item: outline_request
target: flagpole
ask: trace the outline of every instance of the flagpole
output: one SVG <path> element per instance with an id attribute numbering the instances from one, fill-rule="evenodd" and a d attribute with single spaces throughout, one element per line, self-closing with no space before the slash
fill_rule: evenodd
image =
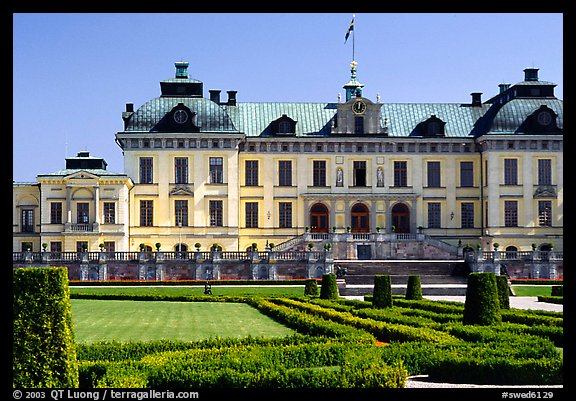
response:
<path id="1" fill-rule="evenodd" d="M 352 60 L 355 61 L 355 30 L 356 32 L 355 25 L 355 16 L 353 13 L 354 28 L 352 32 L 353 40 L 353 55 Z"/>

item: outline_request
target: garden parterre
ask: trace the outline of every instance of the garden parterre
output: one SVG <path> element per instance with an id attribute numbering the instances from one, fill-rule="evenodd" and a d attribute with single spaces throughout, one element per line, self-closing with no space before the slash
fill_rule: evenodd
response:
<path id="1" fill-rule="evenodd" d="M 423 300 L 407 300 L 394 296 L 394 307 L 373 310 L 371 302 L 341 299 L 323 300 L 313 297 L 274 298 L 231 296 L 173 298 L 180 301 L 245 302 L 271 318 L 297 331 L 295 335 L 270 339 L 249 337 L 241 339 L 218 338 L 195 342 L 172 341 L 81 344 L 78 348 L 81 387 L 125 387 L 262 388 L 317 387 L 322 388 L 403 387 L 408 376 L 427 374 L 435 381 L 486 384 L 561 384 L 563 379 L 562 336 L 563 314 L 537 311 L 502 310 L 502 323 L 490 326 L 462 325 L 464 305 L 460 303 Z M 131 295 L 122 299 L 171 299 L 169 295 Z"/>

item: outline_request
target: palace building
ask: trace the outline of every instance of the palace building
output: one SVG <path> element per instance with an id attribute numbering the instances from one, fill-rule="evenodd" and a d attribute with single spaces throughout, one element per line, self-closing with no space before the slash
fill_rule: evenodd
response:
<path id="1" fill-rule="evenodd" d="M 346 95 L 335 102 L 241 102 L 235 91 L 206 90 L 203 82 L 189 77 L 188 62 L 177 62 L 175 76 L 160 82 L 160 95 L 137 107 L 129 102 L 122 113 L 123 127 L 114 137 L 124 156 L 124 172 L 109 172 L 105 161 L 84 151 L 66 159 L 64 170 L 38 175 L 35 183 L 13 183 L 13 252 L 40 251 L 43 245 L 51 252 L 95 251 L 102 247 L 108 251 L 137 251 L 142 244 L 151 251 L 158 242 L 165 251 L 219 248 L 225 251 L 243 251 L 255 244 L 260 250 L 273 244 L 286 250 L 306 233 L 345 233 L 372 234 L 378 233 L 419 234 L 454 247 L 469 245 L 491 251 L 497 242 L 502 250 L 532 250 L 532 244 L 563 250 L 563 101 L 554 96 L 554 83 L 540 80 L 538 68 L 525 68 L 523 80 L 515 84 L 495 84 L 495 94 L 483 101 L 480 93 L 472 93 L 470 103 L 383 103 L 363 96 L 355 61 L 350 66 L 351 78 L 343 87 Z M 347 249 L 344 259 L 369 259 L 378 256 L 377 245 Z"/>

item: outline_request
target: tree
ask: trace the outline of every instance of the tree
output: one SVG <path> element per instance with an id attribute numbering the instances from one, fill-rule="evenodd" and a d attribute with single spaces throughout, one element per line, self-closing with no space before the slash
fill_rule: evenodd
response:
<path id="1" fill-rule="evenodd" d="M 389 275 L 374 275 L 374 282 L 373 299 L 372 303 L 374 308 L 383 308 L 392 307 L 392 298 L 391 279 Z"/>
<path id="2" fill-rule="evenodd" d="M 336 275 L 332 273 L 322 275 L 322 280 L 320 294 L 320 299 L 339 299 L 339 294 L 336 279 Z"/>
<path id="3" fill-rule="evenodd" d="M 308 279 L 310 280 L 306 280 L 305 284 L 304 295 L 307 296 L 311 296 L 313 297 L 318 296 L 318 284 L 316 279 Z"/>
<path id="4" fill-rule="evenodd" d="M 422 294 L 421 281 L 420 276 L 416 275 L 410 275 L 408 278 L 407 288 L 406 292 L 405 299 L 410 300 L 422 300 Z"/>
<path id="5" fill-rule="evenodd" d="M 466 293 L 464 314 L 463 319 L 463 323 L 467 325 L 493 325 L 501 322 L 500 302 L 498 296 L 496 277 L 494 273 L 470 273 L 468 277 L 468 283 Z"/>

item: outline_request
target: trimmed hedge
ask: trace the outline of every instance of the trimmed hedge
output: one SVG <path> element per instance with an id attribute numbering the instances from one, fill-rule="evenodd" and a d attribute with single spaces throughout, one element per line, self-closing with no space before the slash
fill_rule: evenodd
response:
<path id="1" fill-rule="evenodd" d="M 310 280 L 306 280 L 304 292 L 305 297 L 306 296 L 310 296 L 314 297 L 318 296 L 319 291 L 318 290 L 318 284 L 316 279 L 308 279 Z"/>
<path id="2" fill-rule="evenodd" d="M 496 276 L 497 289 L 498 293 L 499 304 L 501 309 L 510 309 L 509 290 L 507 277 L 502 275 L 498 275 L 500 276 Z"/>
<path id="3" fill-rule="evenodd" d="M 374 308 L 385 308 L 392 307 L 393 303 L 392 298 L 391 279 L 389 275 L 374 275 L 374 283 L 373 296 L 372 303 Z"/>
<path id="4" fill-rule="evenodd" d="M 561 284 L 560 286 L 556 285 L 551 287 L 551 296 L 563 296 L 563 287 Z"/>
<path id="5" fill-rule="evenodd" d="M 72 315 L 69 294 L 67 269 L 62 267 L 46 267 L 44 268 L 22 268 L 13 270 L 13 387 L 24 388 L 61 388 L 78 386 L 78 367 L 76 357 L 76 348 L 72 323 Z"/>
<path id="6" fill-rule="evenodd" d="M 416 275 L 409 275 L 405 297 L 408 300 L 419 300 L 423 299 L 422 294 L 421 281 L 420 276 Z"/>
<path id="7" fill-rule="evenodd" d="M 563 296 L 538 296 L 538 302 L 543 302 L 557 304 L 563 304 Z"/>
<path id="8" fill-rule="evenodd" d="M 470 273 L 468 277 L 468 284 L 467 288 L 464 308 L 463 323 L 471 325 L 482 325 L 484 326 L 496 324 L 501 322 L 500 303 L 498 296 L 496 277 L 494 273 Z"/>
<path id="9" fill-rule="evenodd" d="M 336 275 L 331 273 L 322 275 L 322 280 L 320 294 L 320 299 L 339 299 L 339 294 L 336 279 Z"/>

